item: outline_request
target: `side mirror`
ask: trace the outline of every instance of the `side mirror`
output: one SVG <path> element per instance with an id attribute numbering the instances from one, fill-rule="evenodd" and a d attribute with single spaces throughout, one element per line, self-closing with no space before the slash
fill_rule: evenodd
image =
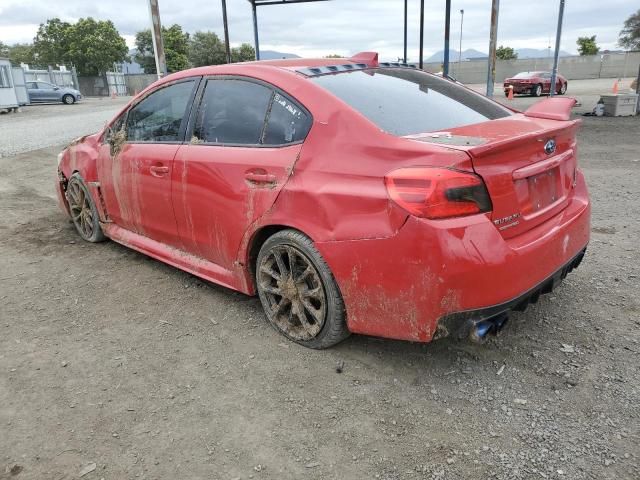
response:
<path id="1" fill-rule="evenodd" d="M 57 86 L 56 86 L 52 89 L 54 90 L 58 90 L 61 88 Z"/>

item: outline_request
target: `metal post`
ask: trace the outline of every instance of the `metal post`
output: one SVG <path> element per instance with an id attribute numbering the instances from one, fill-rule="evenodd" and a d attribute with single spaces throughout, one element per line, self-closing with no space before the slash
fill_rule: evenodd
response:
<path id="1" fill-rule="evenodd" d="M 464 16 L 464 10 L 462 9 L 460 10 L 461 16 L 460 30 L 459 47 L 458 70 L 459 71 L 455 74 L 458 78 L 460 74 L 461 65 L 462 45 L 463 20 Z"/>
<path id="2" fill-rule="evenodd" d="M 259 44 L 258 31 L 257 16 L 256 5 L 254 1 L 251 1 L 252 9 L 253 21 L 254 37 L 254 41 L 256 60 L 260 60 Z"/>
<path id="3" fill-rule="evenodd" d="M 424 0 L 420 0 L 420 28 L 419 39 L 420 43 L 419 46 L 419 68 L 423 70 L 423 50 L 424 28 Z"/>
<path id="4" fill-rule="evenodd" d="M 225 45 L 226 55 L 227 59 L 227 63 L 231 63 L 231 54 L 229 40 L 229 36 L 227 16 L 226 0 L 222 0 L 223 24 L 224 29 Z"/>
<path id="5" fill-rule="evenodd" d="M 636 81 L 636 94 L 638 94 L 637 103 L 636 115 L 640 115 L 640 67 L 639 65 L 638 73 Z"/>
<path id="6" fill-rule="evenodd" d="M 555 46 L 554 59 L 552 74 L 551 78 L 550 91 L 549 95 L 551 96 L 555 95 L 556 91 L 556 82 L 558 67 L 558 63 L 561 37 L 562 33 L 562 27 L 564 10 L 565 0 L 560 0 L 559 12 Z"/>
<path id="7" fill-rule="evenodd" d="M 450 28 L 451 0 L 446 0 L 445 25 L 444 52 L 443 73 L 443 77 L 445 78 L 449 77 L 449 50 Z"/>
<path id="8" fill-rule="evenodd" d="M 404 0 L 404 40 L 403 59 L 404 63 L 407 63 L 407 21 L 408 17 L 407 10 L 407 6 L 408 0 Z"/>
<path id="9" fill-rule="evenodd" d="M 491 22 L 490 33 L 490 41 L 488 63 L 488 67 L 486 91 L 487 97 L 492 97 L 494 91 L 496 58 L 497 40 L 498 19 L 499 9 L 499 0 L 492 0 Z"/>
<path id="10" fill-rule="evenodd" d="M 167 69 L 163 44 L 162 33 L 159 10 L 158 0 L 149 0 L 149 4 L 150 14 L 152 22 L 152 26 L 151 30 L 157 76 L 160 78 L 167 73 Z"/>

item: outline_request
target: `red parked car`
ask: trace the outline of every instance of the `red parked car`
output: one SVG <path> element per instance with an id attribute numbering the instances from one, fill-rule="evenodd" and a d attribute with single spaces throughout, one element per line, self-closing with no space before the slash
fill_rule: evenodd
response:
<path id="1" fill-rule="evenodd" d="M 559 98 L 545 100 L 523 113 L 512 111 L 458 84 L 402 64 L 377 63 L 377 54 L 361 54 L 351 59 L 295 59 L 195 68 L 164 77 L 137 96 L 101 132 L 76 140 L 59 155 L 57 190 L 61 206 L 71 217 L 81 237 L 93 243 L 108 238 L 202 278 L 251 295 L 258 294 L 270 323 L 289 339 L 312 348 L 329 347 L 353 333 L 424 342 L 450 334 L 479 340 L 503 327 L 508 310 L 521 310 L 554 287 L 582 258 L 589 239 L 590 205 L 584 178 L 577 166 L 576 131 L 580 121 L 568 119 L 573 99 Z"/>
<path id="2" fill-rule="evenodd" d="M 551 78 L 552 74 L 549 72 L 538 71 L 536 72 L 523 72 L 519 73 L 513 77 L 505 79 L 504 86 L 505 96 L 508 96 L 510 87 L 513 86 L 513 94 L 529 94 L 538 97 L 545 93 L 550 93 Z M 556 78 L 556 86 L 555 93 L 559 95 L 564 95 L 567 90 L 568 82 L 564 77 L 558 74 Z"/>

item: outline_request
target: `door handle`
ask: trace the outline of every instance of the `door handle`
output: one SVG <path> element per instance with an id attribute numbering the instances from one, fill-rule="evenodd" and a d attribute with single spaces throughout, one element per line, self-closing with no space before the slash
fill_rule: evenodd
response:
<path id="1" fill-rule="evenodd" d="M 152 176 L 157 177 L 162 177 L 169 173 L 169 167 L 165 166 L 157 165 L 155 165 L 150 167 L 150 172 Z"/>
<path id="2" fill-rule="evenodd" d="M 253 183 L 276 183 L 276 176 L 272 174 L 264 173 L 250 172 L 245 172 L 245 179 Z"/>

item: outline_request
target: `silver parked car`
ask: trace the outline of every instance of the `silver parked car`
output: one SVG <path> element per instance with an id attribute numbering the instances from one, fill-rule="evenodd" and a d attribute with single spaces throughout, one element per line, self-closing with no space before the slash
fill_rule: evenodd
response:
<path id="1" fill-rule="evenodd" d="M 26 82 L 27 89 L 31 103 L 44 102 L 60 102 L 71 105 L 82 98 L 81 93 L 75 89 L 67 87 L 62 87 L 46 82 L 37 80 L 39 81 L 34 81 Z"/>

